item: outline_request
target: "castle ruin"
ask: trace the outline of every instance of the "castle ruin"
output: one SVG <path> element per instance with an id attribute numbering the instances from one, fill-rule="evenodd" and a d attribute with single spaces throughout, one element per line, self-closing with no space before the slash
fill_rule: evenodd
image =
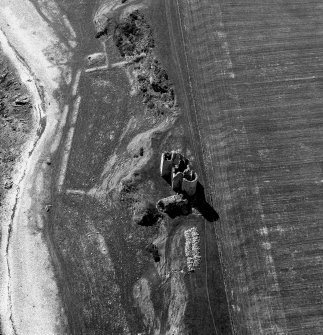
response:
<path id="1" fill-rule="evenodd" d="M 160 173 L 163 178 L 170 179 L 172 188 L 175 192 L 180 193 L 184 193 L 191 197 L 195 195 L 197 185 L 198 177 L 197 173 L 190 168 L 189 160 L 179 153 L 174 151 L 170 152 L 164 152 L 161 156 Z"/>

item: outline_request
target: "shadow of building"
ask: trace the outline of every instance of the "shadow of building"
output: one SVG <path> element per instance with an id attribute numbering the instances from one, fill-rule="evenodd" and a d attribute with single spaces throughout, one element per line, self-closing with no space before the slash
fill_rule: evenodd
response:
<path id="1" fill-rule="evenodd" d="M 218 220 L 219 219 L 219 215 L 218 214 L 212 206 L 206 200 L 204 187 L 199 181 L 197 184 L 196 192 L 194 196 L 191 200 L 192 207 L 199 211 L 199 212 L 204 218 L 206 220 L 209 222 L 214 222 Z"/>

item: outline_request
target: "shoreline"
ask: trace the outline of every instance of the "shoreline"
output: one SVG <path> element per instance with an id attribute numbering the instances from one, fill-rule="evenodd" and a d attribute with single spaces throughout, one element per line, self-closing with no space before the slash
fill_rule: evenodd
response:
<path id="1" fill-rule="evenodd" d="M 11 305 L 9 292 L 10 288 L 9 277 L 10 277 L 8 261 L 8 250 L 10 241 L 12 226 L 12 222 L 17 201 L 19 194 L 19 186 L 24 177 L 25 172 L 28 164 L 28 160 L 41 136 L 37 134 L 38 132 L 38 127 L 41 127 L 41 120 L 44 116 L 44 112 L 42 108 L 43 101 L 40 96 L 36 82 L 26 64 L 22 60 L 10 44 L 5 34 L 0 29 L 0 46 L 2 51 L 8 58 L 13 66 L 16 70 L 20 80 L 24 84 L 32 99 L 33 108 L 33 128 L 26 143 L 23 145 L 19 159 L 15 166 L 12 176 L 13 180 L 17 181 L 14 188 L 8 191 L 4 198 L 3 207 L 0 214 L 0 218 L 3 223 L 4 220 L 11 221 L 1 227 L 1 258 L 5 260 L 1 269 L 1 289 L 2 303 L 0 309 L 2 315 L 6 315 L 9 320 L 11 317 Z M 6 324 L 5 320 L 2 316 L 1 321 L 4 332 L 13 333 L 12 325 Z"/>
<path id="2" fill-rule="evenodd" d="M 65 333 L 66 323 L 62 306 L 58 296 L 58 289 L 48 248 L 43 236 L 44 222 L 43 208 L 45 203 L 49 198 L 48 182 L 47 178 L 48 170 L 45 157 L 53 154 L 51 148 L 54 141 L 59 141 L 62 134 L 62 129 L 65 123 L 63 109 L 55 97 L 55 92 L 62 87 L 64 73 L 69 67 L 54 66 L 48 60 L 48 55 L 44 49 L 44 45 L 49 45 L 55 41 L 59 41 L 53 29 L 46 24 L 35 14 L 33 5 L 28 1 L 24 1 L 18 4 L 4 3 L 4 9 L 0 16 L 0 41 L 3 51 L 17 71 L 21 83 L 25 85 L 31 96 L 33 104 L 33 127 L 28 140 L 22 148 L 21 155 L 14 168 L 13 177 L 16 186 L 5 195 L 4 207 L 0 214 L 2 226 L 1 265 L 1 292 L 2 300 L 0 306 L 2 329 L 5 335 L 18 334 L 60 334 Z M 12 30 L 11 23 L 18 24 L 18 29 Z M 27 17 L 19 18 L 19 14 L 23 10 Z M 60 55 L 68 58 L 70 53 Z M 22 29 L 25 34 L 19 36 Z M 48 40 L 43 41 L 45 35 Z M 34 24 L 39 20 L 39 25 Z"/>

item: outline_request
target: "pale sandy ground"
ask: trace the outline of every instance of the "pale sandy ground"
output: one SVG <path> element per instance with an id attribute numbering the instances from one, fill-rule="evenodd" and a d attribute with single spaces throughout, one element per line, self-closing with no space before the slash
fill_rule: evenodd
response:
<path id="1" fill-rule="evenodd" d="M 144 8 L 145 6 L 146 1 L 142 1 L 142 3 L 134 5 L 135 6 L 129 6 L 129 4 L 136 1 L 137 0 L 129 0 L 122 4 L 120 0 L 100 0 L 99 3 L 98 8 L 96 11 L 94 18 L 94 22 L 99 28 L 102 23 L 105 24 L 106 19 L 109 15 L 111 13 L 125 6 L 125 10 L 123 11 L 123 15 L 136 9 L 140 8 Z"/>
<path id="2" fill-rule="evenodd" d="M 15 186 L 9 195 L 3 211 L 0 216 L 2 232 L 1 255 L 0 265 L 1 287 L 0 314 L 4 334 L 34 334 L 65 334 L 65 325 L 64 312 L 58 297 L 58 291 L 48 251 L 42 235 L 44 206 L 47 195 L 44 174 L 49 167 L 45 163 L 48 156 L 57 146 L 66 117 L 67 109 L 55 99 L 53 94 L 65 78 L 65 83 L 71 83 L 70 70 L 67 66 L 57 66 L 49 61 L 51 56 L 66 61 L 71 57 L 71 43 L 67 45 L 62 44 L 53 30 L 41 17 L 30 2 L 26 0 L 13 1 L 7 0 L 1 0 L 0 23 L 0 37 L 1 47 L 10 58 L 17 69 L 22 80 L 27 86 L 33 96 L 35 116 L 35 124 L 45 115 L 47 122 L 46 127 L 41 137 L 37 139 L 35 131 L 25 148 L 25 152 L 16 168 L 14 178 Z M 17 198 L 17 202 L 12 221 L 11 216 Z M 32 150 L 35 143 L 37 143 L 30 157 L 28 153 Z"/>

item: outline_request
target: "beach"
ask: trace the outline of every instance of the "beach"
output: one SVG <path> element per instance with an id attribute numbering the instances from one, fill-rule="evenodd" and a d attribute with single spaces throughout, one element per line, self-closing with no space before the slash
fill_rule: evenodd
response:
<path id="1" fill-rule="evenodd" d="M 2 326 L 4 334 L 65 334 L 64 312 L 58 297 L 58 291 L 48 249 L 43 236 L 45 208 L 49 198 L 48 187 L 49 181 L 46 177 L 49 167 L 46 161 L 53 150 L 52 145 L 59 142 L 66 116 L 62 99 L 57 99 L 57 94 L 62 86 L 67 87 L 71 82 L 71 71 L 67 63 L 72 54 L 71 46 L 61 41 L 53 29 L 39 14 L 31 2 L 22 0 L 17 3 L 3 1 L 0 16 L 0 41 L 3 52 L 8 56 L 18 72 L 21 80 L 31 94 L 34 113 L 34 127 L 29 140 L 25 146 L 20 160 L 15 168 L 13 189 L 9 192 L 1 214 L 2 237 L 1 252 L 1 304 L 0 309 Z"/>

